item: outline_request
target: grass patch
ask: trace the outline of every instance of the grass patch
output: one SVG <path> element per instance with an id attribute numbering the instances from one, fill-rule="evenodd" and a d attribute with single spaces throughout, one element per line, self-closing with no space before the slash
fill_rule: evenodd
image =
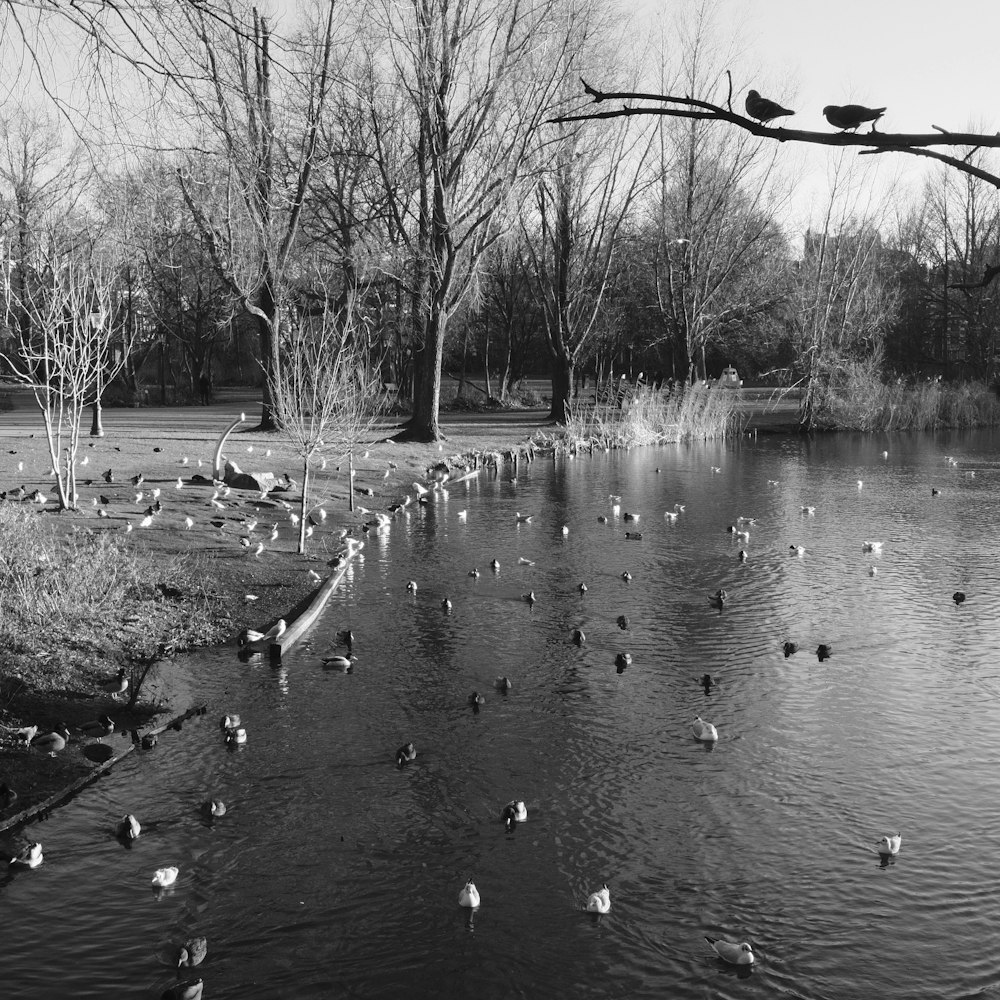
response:
<path id="1" fill-rule="evenodd" d="M 134 550 L 112 534 L 80 531 L 58 536 L 42 515 L 5 504 L 0 507 L 0 652 L 3 656 L 2 672 L 6 680 L 19 681 L 36 691 L 89 688 L 119 664 L 132 671 L 131 697 L 134 702 L 151 664 L 173 651 L 224 640 L 230 623 L 217 621 L 204 585 L 205 573 L 194 558 L 178 556 L 156 557 Z"/>

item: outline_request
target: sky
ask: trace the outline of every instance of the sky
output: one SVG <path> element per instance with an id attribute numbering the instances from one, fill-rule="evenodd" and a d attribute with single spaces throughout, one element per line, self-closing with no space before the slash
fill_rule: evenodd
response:
<path id="1" fill-rule="evenodd" d="M 839 0 L 829 3 L 807 0 L 720 0 L 726 21 L 738 28 L 748 65 L 758 67 L 760 92 L 798 111 L 790 123 L 806 129 L 829 130 L 821 109 L 828 104 L 859 103 L 888 109 L 880 127 L 887 132 L 930 132 L 932 124 L 960 132 L 973 121 L 980 132 L 1000 129 L 1000 60 L 996 57 L 1000 34 L 1000 5 L 988 0 Z"/>
<path id="2" fill-rule="evenodd" d="M 734 46 L 734 109 L 742 113 L 746 89 L 751 88 L 797 113 L 781 121 L 790 127 L 820 131 L 834 131 L 821 114 L 825 105 L 854 103 L 887 108 L 879 131 L 929 133 L 933 124 L 948 130 L 994 133 L 1000 130 L 1000 58 L 996 55 L 1000 33 L 1000 3 L 991 0 L 716 0 L 719 32 L 732 34 Z M 813 214 L 827 184 L 826 177 L 833 146 L 788 148 L 788 163 L 803 178 L 794 200 L 794 215 L 800 220 Z M 877 160 L 881 181 L 901 193 L 918 193 L 923 175 L 941 167 L 903 154 L 862 158 L 867 164 Z M 689 13 L 697 7 L 697 0 L 621 0 L 622 8 L 669 25 L 679 13 Z"/>

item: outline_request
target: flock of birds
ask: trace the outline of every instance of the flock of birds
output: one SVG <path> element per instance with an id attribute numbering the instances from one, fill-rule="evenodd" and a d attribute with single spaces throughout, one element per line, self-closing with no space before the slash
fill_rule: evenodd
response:
<path id="1" fill-rule="evenodd" d="M 732 941 L 706 936 L 705 940 L 718 957 L 728 964 L 745 967 L 753 965 L 756 961 L 752 945 L 746 941 Z M 605 883 L 599 889 L 589 894 L 583 905 L 585 911 L 595 914 L 605 914 L 611 911 L 610 887 Z M 523 801 L 513 800 L 501 807 L 500 818 L 506 830 L 511 831 L 515 824 L 527 820 L 527 807 Z M 692 736 L 699 742 L 713 744 L 719 740 L 718 727 L 698 715 L 691 724 Z M 875 844 L 875 849 L 884 863 L 898 855 L 901 845 L 901 833 L 883 835 Z M 476 909 L 482 904 L 482 897 L 473 879 L 469 878 L 459 891 L 458 901 L 460 906 Z M 749 528 L 757 522 L 751 517 L 740 517 L 728 529 L 740 543 L 749 543 Z M 612 494 L 608 497 L 612 505 L 612 514 L 633 525 L 641 519 L 639 514 L 621 511 L 621 496 Z M 418 755 L 415 746 L 411 740 L 396 751 L 396 767 L 404 767 Z M 709 604 L 721 611 L 728 598 L 727 590 L 719 589 L 709 597 Z M 632 661 L 631 653 L 619 651 L 615 659 L 616 671 L 621 674 Z M 865 540 L 861 546 L 863 554 L 882 554 L 883 542 Z M 820 643 L 815 650 L 820 663 L 834 654 L 830 643 Z M 475 690 L 469 695 L 468 703 L 477 713 L 486 699 Z M 664 513 L 665 520 L 676 521 L 686 508 L 678 503 Z M 718 682 L 707 672 L 698 681 L 709 694 Z M 576 628 L 571 631 L 571 641 L 578 646 L 585 645 L 586 637 L 582 629 Z M 510 679 L 505 676 L 496 678 L 495 687 L 502 692 L 510 691 L 512 685 Z M 782 646 L 786 659 L 799 651 L 798 644 L 787 640 Z M 517 511 L 515 515 L 517 525 L 531 524 L 533 515 Z M 416 580 L 406 582 L 406 591 L 414 596 L 420 588 Z M 800 558 L 806 551 L 802 545 L 790 544 L 789 551 Z M 616 621 L 620 629 L 627 630 L 630 623 L 627 615 L 620 615 Z M 800 512 L 805 518 L 815 515 L 815 506 L 803 505 Z M 452 613 L 452 600 L 446 596 L 440 601 L 444 612 Z M 531 606 L 537 601 L 534 592 L 530 591 L 521 597 Z M 500 572 L 500 562 L 495 558 L 489 563 L 494 574 Z M 748 554 L 744 547 L 738 553 L 739 562 L 747 562 Z M 958 605 L 966 598 L 963 593 L 957 591 L 953 598 Z M 577 590 L 582 594 L 588 591 L 587 583 L 581 581 Z M 477 567 L 467 573 L 474 578 L 481 576 Z M 520 556 L 519 564 L 532 565 L 533 561 Z M 641 534 L 627 531 L 626 538 L 641 538 Z M 608 515 L 598 515 L 599 523 L 609 523 Z M 632 577 L 626 569 L 621 576 L 627 583 Z M 563 535 L 569 533 L 569 526 L 562 526 Z M 875 575 L 875 566 L 869 566 L 869 574 Z M 467 519 L 467 511 L 462 510 L 462 521 Z"/>
<path id="2" fill-rule="evenodd" d="M 36 726 L 17 731 L 27 745 L 52 755 L 64 749 L 71 738 L 70 728 L 62 723 L 50 732 L 39 733 Z M 745 941 L 729 941 L 705 936 L 712 950 L 726 963 L 747 967 L 756 961 L 751 944 Z M 851 106 L 825 109 L 828 119 L 839 128 L 851 128 L 880 116 L 883 111 Z M 200 965 L 208 951 L 205 938 L 191 938 L 176 947 L 177 968 L 182 969 Z M 414 483 L 418 503 L 431 503 L 435 494 L 447 496 L 448 472 L 434 466 L 429 472 L 430 486 Z M 791 112 L 750 91 L 747 100 L 747 113 L 763 122 Z M 225 744 L 245 745 L 248 734 L 238 714 L 228 713 L 219 720 Z M 267 632 L 244 630 L 240 643 L 260 650 L 284 634 L 287 624 L 283 619 Z M 337 641 L 347 646 L 347 655 L 335 654 L 323 658 L 322 665 L 350 671 L 353 663 L 353 635 L 349 629 L 337 633 Z M 31 869 L 43 864 L 42 844 L 30 841 L 9 860 L 11 865 Z M 513 799 L 502 806 L 499 818 L 508 832 L 528 818 L 526 802 Z M 611 911 L 611 893 L 606 883 L 586 897 L 582 909 L 593 914 L 605 914 Z M 202 979 L 172 985 L 162 996 L 171 1000 L 198 1000 L 202 993 Z M 114 732 L 114 721 L 105 713 L 92 722 L 79 727 L 79 734 L 100 741 Z M 128 845 L 141 835 L 141 825 L 135 816 L 127 813 L 116 822 L 115 836 Z M 712 744 L 720 738 L 716 725 L 697 716 L 690 727 L 695 741 Z M 128 681 L 124 668 L 100 685 L 115 701 L 128 690 Z M 459 891 L 458 905 L 477 909 L 483 900 L 471 877 Z M 168 866 L 155 870 L 151 882 L 155 891 L 175 884 L 179 874 L 178 867 Z M 899 854 L 901 834 L 883 836 L 875 846 L 884 859 Z M 396 767 L 404 767 L 418 757 L 414 742 L 408 741 L 395 752 Z M 211 798 L 200 805 L 201 812 L 209 820 L 226 815 L 225 802 Z M 747 543 L 754 518 L 741 517 L 728 530 L 742 543 Z M 3 783 L 0 787 L 0 809 L 16 801 L 16 792 Z M 723 588 L 708 597 L 710 604 L 721 612 L 729 596 Z M 620 674 L 633 662 L 630 653 L 620 650 L 614 662 Z M 366 522 L 366 530 L 384 528 L 391 519 L 385 514 Z M 512 689 L 511 679 L 500 675 L 495 682 L 496 690 L 505 693 Z M 477 713 L 485 700 L 478 691 L 471 692 L 468 702 Z M 664 513 L 664 518 L 674 522 L 684 511 L 683 503 Z M 864 553 L 879 553 L 883 547 L 880 541 L 863 542 Z M 830 644 L 821 643 L 815 652 L 821 661 L 832 655 Z M 716 683 L 709 673 L 698 680 L 708 694 Z M 581 628 L 572 630 L 572 642 L 582 646 L 587 640 Z M 518 525 L 529 525 L 534 515 L 517 511 L 515 517 Z M 161 508 L 157 495 L 144 517 L 155 517 Z M 392 517 L 406 509 L 414 496 L 410 496 L 392 509 Z M 790 641 L 783 644 L 785 658 L 797 653 L 798 646 Z M 621 496 L 609 496 L 615 516 L 620 513 Z M 639 520 L 638 514 L 625 512 L 621 518 L 634 526 Z M 220 503 L 224 484 L 216 484 L 212 504 Z M 416 594 L 419 585 L 412 579 L 406 583 L 407 593 Z M 537 601 L 533 590 L 521 596 L 530 606 Z M 628 616 L 620 615 L 617 624 L 623 630 L 628 629 Z M 802 556 L 806 549 L 794 544 L 789 547 L 794 555 Z M 441 603 L 446 613 L 451 611 L 451 600 L 445 596 Z M 813 507 L 803 506 L 800 510 L 805 517 L 816 513 Z M 500 569 L 499 560 L 491 559 L 490 568 L 496 574 Z M 143 484 L 141 473 L 130 481 L 135 488 Z M 641 532 L 629 531 L 629 540 L 642 540 Z M 745 547 L 737 555 L 742 563 L 749 558 Z M 956 591 L 955 604 L 963 602 L 966 595 Z M 114 479 L 110 469 L 103 475 L 107 483 Z M 627 583 L 632 575 L 626 570 L 620 575 Z M 578 592 L 586 594 L 587 584 L 580 582 Z M 479 577 L 479 569 L 474 567 L 468 575 Z M 462 510 L 459 518 L 466 521 L 468 512 Z M 607 515 L 600 515 L 598 521 L 608 523 Z M 531 566 L 532 561 L 521 557 L 520 562 Z M 360 541 L 348 553 L 356 554 Z M 256 527 L 247 525 L 248 537 Z"/>
<path id="3" fill-rule="evenodd" d="M 170 948 L 170 963 L 175 966 L 180 977 L 186 970 L 201 965 L 207 954 L 208 946 L 206 937 L 195 935 Z M 33 732 L 37 726 L 18 731 L 28 745 L 53 755 L 65 748 L 71 737 L 69 727 L 61 724 L 56 732 L 37 735 Z M 43 864 L 44 856 L 42 844 L 36 841 L 27 842 L 9 858 L 9 867 L 34 870 Z M 204 982 L 198 978 L 178 981 L 162 992 L 162 1000 L 201 1000 Z M 129 813 L 120 817 L 114 825 L 113 834 L 123 846 L 130 847 L 141 835 L 142 827 L 135 815 Z M 240 745 L 246 742 L 247 736 L 239 715 L 230 712 L 219 719 L 224 743 Z M 79 734 L 101 740 L 116 731 L 113 721 L 106 714 L 93 722 L 78 727 Z M 156 894 L 174 885 L 180 873 L 178 866 L 167 865 L 153 871 L 150 884 Z M 200 804 L 199 811 L 206 821 L 211 822 L 226 815 L 228 807 L 221 798 L 210 798 Z M 0 788 L 0 805 L 11 805 L 18 796 L 4 783 Z"/>
<path id="4" fill-rule="evenodd" d="M 871 122 L 873 132 L 875 123 L 885 114 L 886 107 L 872 108 L 857 104 L 842 105 L 828 105 L 823 108 L 823 115 L 832 126 L 842 131 L 855 130 L 867 122 Z M 745 101 L 745 109 L 749 117 L 764 124 L 768 123 L 778 118 L 794 115 L 795 111 L 785 108 L 776 102 L 760 95 L 756 89 L 749 89 Z"/>

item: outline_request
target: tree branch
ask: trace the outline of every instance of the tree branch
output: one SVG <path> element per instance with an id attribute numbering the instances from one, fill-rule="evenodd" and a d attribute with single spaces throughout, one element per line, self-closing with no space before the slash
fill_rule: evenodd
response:
<path id="1" fill-rule="evenodd" d="M 951 132 L 939 129 L 935 132 L 923 134 L 894 134 L 877 132 L 874 127 L 866 133 L 843 131 L 829 133 L 767 126 L 711 103 L 688 97 L 632 92 L 601 92 L 581 80 L 585 92 L 596 104 L 611 100 L 634 101 L 655 101 L 684 107 L 624 107 L 614 111 L 581 113 L 552 118 L 549 123 L 558 123 L 646 115 L 725 121 L 758 136 L 783 142 L 792 141 L 843 147 L 870 147 L 869 152 L 893 151 L 900 152 L 916 152 L 915 147 L 942 146 L 974 146 L 1000 148 L 1000 133 L 989 135 Z M 1000 177 L 985 175 L 990 183 L 1000 189 Z M 959 166 L 962 161 L 956 160 L 953 165 L 960 169 L 966 169 L 968 165 Z"/>

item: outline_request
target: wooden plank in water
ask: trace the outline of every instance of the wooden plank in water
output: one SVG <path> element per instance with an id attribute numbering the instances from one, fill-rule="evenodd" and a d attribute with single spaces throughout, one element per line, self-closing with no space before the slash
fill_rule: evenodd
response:
<path id="1" fill-rule="evenodd" d="M 289 625 L 278 640 L 270 645 L 269 654 L 274 660 L 280 660 L 284 650 L 288 649 L 300 640 L 308 629 L 314 624 L 330 598 L 344 578 L 353 558 L 353 554 L 345 557 L 341 566 L 320 586 L 308 608 L 293 622 Z"/>

